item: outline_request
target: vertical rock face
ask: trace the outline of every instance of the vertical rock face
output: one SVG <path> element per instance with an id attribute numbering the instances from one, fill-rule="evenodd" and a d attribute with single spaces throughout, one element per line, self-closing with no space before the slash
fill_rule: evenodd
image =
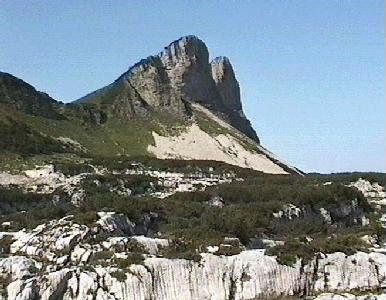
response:
<path id="1" fill-rule="evenodd" d="M 98 102 L 109 105 L 121 115 L 126 115 L 130 117 L 134 115 L 140 115 L 148 111 L 158 111 L 170 113 L 180 116 L 190 116 L 191 111 L 188 103 L 198 103 L 210 109 L 219 115 L 236 128 L 248 136 L 258 141 L 257 135 L 243 114 L 240 99 L 240 89 L 232 67 L 228 59 L 223 57 L 218 58 L 209 64 L 209 52 L 204 42 L 194 36 L 187 36 L 173 42 L 157 55 L 140 61 L 123 74 L 113 83 L 78 100 L 82 102 Z"/>
<path id="2" fill-rule="evenodd" d="M 183 100 L 210 105 L 216 104 L 216 100 L 219 96 L 210 74 L 209 55 L 206 45 L 199 39 L 193 36 L 187 36 L 169 45 L 160 55 L 161 60 L 166 69 L 172 85 L 177 91 Z"/>
<path id="3" fill-rule="evenodd" d="M 250 250 L 234 256 L 217 256 L 210 254 L 203 254 L 200 263 L 179 259 L 151 258 L 146 259 L 143 265 L 131 265 L 128 270 L 122 271 L 122 278 L 116 278 L 117 268 L 99 266 L 90 270 L 77 266 L 70 266 L 49 272 L 41 272 L 41 265 L 32 259 L 23 257 L 0 258 L 0 269 L 2 277 L 7 275 L 11 283 L 7 286 L 8 299 L 57 299 L 76 300 L 85 299 L 96 300 L 113 299 L 117 300 L 130 299 L 143 300 L 147 299 L 168 300 L 180 299 L 195 300 L 217 300 L 232 299 L 236 300 L 259 299 L 276 299 L 281 296 L 294 296 L 299 299 L 307 295 L 315 295 L 325 292 L 341 293 L 349 290 L 366 292 L 377 290 L 385 286 L 386 254 L 358 252 L 350 257 L 338 252 L 312 261 L 306 265 L 297 264 L 291 267 L 278 264 L 274 257 L 266 256 L 259 250 Z"/>
<path id="4" fill-rule="evenodd" d="M 186 101 L 200 103 L 213 106 L 219 98 L 219 94 L 214 83 L 210 73 L 209 56 L 208 50 L 203 42 L 194 36 L 186 36 L 172 43 L 156 56 L 153 56 L 141 61 L 128 70 L 122 77 L 129 82 L 149 105 L 155 108 L 164 108 L 166 107 L 174 112 L 181 113 L 185 112 L 183 103 Z"/>
<path id="5" fill-rule="evenodd" d="M 231 64 L 228 58 L 224 57 L 216 57 L 211 63 L 211 68 L 212 76 L 216 84 L 218 90 L 222 98 L 224 106 L 232 110 L 240 111 L 242 114 L 242 108 L 240 98 L 240 89 L 238 81 L 237 81 Z"/>
<path id="6" fill-rule="evenodd" d="M 224 57 L 216 57 L 211 63 L 211 72 L 221 99 L 221 106 L 225 112 L 226 117 L 228 122 L 239 130 L 255 140 L 259 141 L 257 136 L 249 121 L 244 114 L 242 107 L 240 96 L 240 87 L 235 75 L 233 68 L 228 58 Z"/>

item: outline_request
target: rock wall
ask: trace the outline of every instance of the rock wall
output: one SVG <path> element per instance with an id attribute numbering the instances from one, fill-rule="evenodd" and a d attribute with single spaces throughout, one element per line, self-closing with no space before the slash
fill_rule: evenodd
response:
<path id="1" fill-rule="evenodd" d="M 216 57 L 211 63 L 211 68 L 212 76 L 216 84 L 218 90 L 222 98 L 224 105 L 230 109 L 240 111 L 238 112 L 242 113 L 242 108 L 240 98 L 240 89 L 239 84 L 235 76 L 232 65 L 227 57 Z"/>
<path id="2" fill-rule="evenodd" d="M 115 275 L 117 269 L 109 267 L 97 267 L 92 271 L 87 271 L 81 267 L 68 267 L 55 271 L 40 275 L 38 271 L 40 267 L 34 260 L 23 257 L 13 257 L 0 259 L 0 272 L 10 274 L 11 282 L 7 287 L 8 299 L 46 299 L 99 299 L 149 299 L 166 300 L 183 299 L 212 300 L 235 299 L 254 299 L 260 297 L 274 297 L 282 295 L 306 295 L 324 292 L 340 292 L 354 290 L 369 291 L 386 287 L 386 255 L 381 253 L 358 253 L 347 257 L 342 253 L 336 253 L 318 258 L 306 266 L 302 266 L 299 261 L 294 267 L 279 265 L 273 257 L 265 256 L 261 250 L 249 250 L 238 255 L 227 257 L 203 253 L 201 263 L 184 260 L 173 260 L 161 258 L 148 258 L 143 265 L 131 265 L 122 278 Z"/>

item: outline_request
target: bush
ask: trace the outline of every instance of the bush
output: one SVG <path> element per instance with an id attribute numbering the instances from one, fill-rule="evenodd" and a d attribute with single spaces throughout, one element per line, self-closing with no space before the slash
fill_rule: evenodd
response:
<path id="1" fill-rule="evenodd" d="M 7 118 L 6 122 L 0 121 L 0 152 L 5 152 L 25 154 L 29 155 L 34 154 L 47 154 L 69 152 L 59 141 L 50 137 L 44 135 L 23 123 L 9 118 Z"/>
<path id="2" fill-rule="evenodd" d="M 90 264 L 101 264 L 102 266 L 106 264 L 112 259 L 113 259 L 114 253 L 113 251 L 112 251 L 105 250 L 101 251 L 94 253 L 90 260 Z"/>
<path id="3" fill-rule="evenodd" d="M 348 255 L 352 255 L 358 251 L 363 251 L 368 252 L 367 245 L 361 238 L 356 235 L 352 234 L 346 235 L 340 235 L 333 237 L 328 237 L 324 239 L 316 239 L 312 241 L 311 245 L 315 250 L 315 252 L 330 253 L 339 252 L 343 252 Z"/>
<path id="4" fill-rule="evenodd" d="M 4 235 L 0 240 L 0 255 L 3 254 L 8 254 L 10 251 L 10 246 L 14 240 L 12 236 L 8 235 Z"/>
<path id="5" fill-rule="evenodd" d="M 126 273 L 124 271 L 120 270 L 118 270 L 111 272 L 110 275 L 118 280 L 118 281 L 123 282 L 127 279 Z"/>
<path id="6" fill-rule="evenodd" d="M 145 247 L 140 243 L 137 241 L 133 239 L 132 239 L 128 242 L 127 247 L 127 251 L 137 253 L 145 253 L 146 251 Z"/>
<path id="7" fill-rule="evenodd" d="M 219 247 L 218 251 L 217 251 L 213 254 L 218 255 L 230 256 L 239 254 L 241 251 L 241 250 L 240 246 L 232 245 L 225 245 L 221 244 Z"/>
<path id="8" fill-rule="evenodd" d="M 382 233 L 382 229 L 373 219 L 369 227 L 354 226 L 353 221 L 363 215 L 368 216 L 373 212 L 366 200 L 356 189 L 346 187 L 340 182 L 323 186 L 324 178 L 312 176 L 306 177 L 283 175 L 268 175 L 250 171 L 244 180 L 210 187 L 203 191 L 187 193 L 177 193 L 161 200 L 143 195 L 155 187 L 157 179 L 148 176 L 117 174 L 92 174 L 83 179 L 82 186 L 86 195 L 79 209 L 68 204 L 53 205 L 52 199 L 53 195 L 40 195 L 23 192 L 15 188 L 0 188 L 0 208 L 2 212 L 7 208 L 10 215 L 0 216 L 0 221 L 13 220 L 16 227 L 31 227 L 54 218 L 60 218 L 67 214 L 74 214 L 74 222 L 89 225 L 93 224 L 97 218 L 96 211 L 106 210 L 125 214 L 130 220 L 142 225 L 145 214 L 155 213 L 157 217 L 153 229 L 173 241 L 170 247 L 161 251 L 165 257 L 182 258 L 200 260 L 199 252 L 205 252 L 207 246 L 221 245 L 224 237 L 237 237 L 243 245 L 248 245 L 251 237 L 266 237 L 283 240 L 296 240 L 270 250 L 273 255 L 277 255 L 280 260 L 290 264 L 296 256 L 309 259 L 317 252 L 345 251 L 349 254 L 350 248 L 356 250 L 364 248 L 356 236 L 363 231 Z M 220 163 L 192 161 L 164 161 L 148 159 L 139 162 L 138 169 L 147 164 L 187 172 L 211 172 L 209 168 L 213 168 L 217 172 L 227 172 L 234 169 L 237 174 L 238 169 Z M 282 210 L 284 205 L 292 204 L 302 209 L 306 214 L 292 219 L 278 219 L 273 217 L 273 213 Z M 86 164 L 63 163 L 55 166 L 66 174 L 76 174 L 87 171 L 90 166 Z M 123 157 L 120 161 L 107 160 L 106 165 L 124 169 L 133 162 Z M 215 196 L 222 197 L 224 204 L 223 208 L 209 206 L 208 201 Z M 327 224 L 319 215 L 322 207 L 330 212 L 333 224 Z M 134 243 L 128 246 L 133 253 L 144 252 L 143 248 Z M 219 254 L 232 255 L 240 249 L 224 249 L 219 250 Z M 312 237 L 314 242 L 298 242 L 306 235 Z M 134 193 L 130 195 L 124 193 L 128 188 Z M 99 159 L 98 163 L 105 164 L 103 160 Z M 26 213 L 16 213 L 24 209 Z M 126 261 L 119 263 L 130 264 Z"/>
<path id="9" fill-rule="evenodd" d="M 180 239 L 174 239 L 169 245 L 169 247 L 163 248 L 160 251 L 160 255 L 166 258 L 173 259 L 182 259 L 191 260 L 197 262 L 201 261 L 202 256 L 198 253 L 196 241 L 195 242 L 191 241 L 187 241 L 187 242 Z"/>
<path id="10" fill-rule="evenodd" d="M 283 245 L 276 246 L 267 250 L 266 254 L 277 256 L 278 262 L 287 265 L 292 265 L 296 262 L 296 258 L 301 258 L 304 264 L 314 258 L 315 253 L 322 253 L 327 254 L 337 252 L 342 252 L 348 255 L 351 255 L 358 251 L 367 251 L 366 243 L 356 235 L 350 234 L 345 235 L 327 236 L 317 238 L 308 243 L 297 240 L 289 240 Z"/>
<path id="11" fill-rule="evenodd" d="M 90 226 L 94 224 L 98 219 L 98 217 L 97 212 L 93 211 L 87 211 L 85 212 L 78 212 L 74 214 L 74 216 L 73 221 L 76 223 L 85 225 Z"/>
<path id="12" fill-rule="evenodd" d="M 370 181 L 372 183 L 376 183 L 376 182 L 382 186 L 386 186 L 386 173 L 370 172 L 347 172 L 345 173 L 340 173 L 324 174 L 312 173 L 308 175 L 309 177 L 319 181 L 331 181 L 336 183 L 349 184 L 356 181 L 360 178 Z"/>
<path id="13" fill-rule="evenodd" d="M 134 252 L 132 252 L 127 254 L 129 256 L 126 258 L 114 258 L 114 262 L 116 263 L 118 267 L 122 269 L 126 269 L 130 267 L 133 264 L 137 265 L 142 264 L 143 264 L 144 260 L 144 255 L 143 257 L 142 253 Z"/>
<path id="14" fill-rule="evenodd" d="M 83 163 L 71 162 L 64 162 L 60 163 L 55 163 L 54 165 L 54 169 L 56 172 L 60 172 L 67 176 L 74 176 L 83 173 L 93 173 L 94 169 L 91 165 Z"/>
<path id="15" fill-rule="evenodd" d="M 277 256 L 278 262 L 285 265 L 292 266 L 296 262 L 296 258 L 301 258 L 304 262 L 308 262 L 310 260 L 314 257 L 314 249 L 310 246 L 304 243 L 302 243 L 298 240 L 289 240 L 283 245 L 278 245 L 267 250 L 266 253 L 268 255 L 272 255 Z"/>
<path id="16" fill-rule="evenodd" d="M 33 228 L 46 221 L 57 218 L 61 218 L 65 216 L 68 210 L 72 207 L 70 204 L 54 203 L 53 200 L 54 194 L 40 194 L 21 191 L 20 189 L 13 187 L 6 188 L 0 187 L 0 210 L 3 215 L 0 218 L 0 222 L 11 221 L 12 223 L 12 230 L 18 230 L 24 228 Z"/>
<path id="17" fill-rule="evenodd" d="M 108 197 L 113 193 L 121 195 L 127 195 L 128 190 L 132 195 L 142 195 L 151 192 L 157 188 L 157 179 L 153 177 L 144 175 L 111 174 L 107 174 L 103 175 L 90 175 L 83 179 L 82 185 L 86 192 L 86 195 L 91 198 L 95 195 L 99 194 L 105 194 L 106 197 Z"/>

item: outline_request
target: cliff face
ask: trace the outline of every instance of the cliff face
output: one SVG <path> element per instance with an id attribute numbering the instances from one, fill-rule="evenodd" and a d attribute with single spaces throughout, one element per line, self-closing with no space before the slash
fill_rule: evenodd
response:
<path id="1" fill-rule="evenodd" d="M 7 286 L 8 299 L 64 299 L 68 300 L 83 299 L 130 299 L 143 300 L 147 299 L 168 300 L 180 299 L 201 300 L 205 299 L 216 300 L 232 299 L 237 300 L 276 297 L 283 295 L 295 295 L 300 296 L 330 291 L 338 293 L 351 290 L 372 291 L 386 285 L 386 255 L 378 253 L 358 253 L 348 257 L 341 253 L 336 253 L 317 259 L 305 266 L 298 264 L 293 267 L 279 265 L 273 257 L 265 256 L 260 250 L 251 250 L 232 257 L 220 257 L 209 254 L 204 254 L 200 263 L 183 260 L 172 260 L 160 258 L 148 258 L 143 265 L 133 265 L 118 278 L 115 268 L 100 267 L 91 272 L 78 267 L 71 267 L 39 275 L 40 265 L 33 260 L 23 257 L 12 257 L 0 260 L 0 269 L 3 274 L 9 274 L 13 281 Z"/>
<path id="2" fill-rule="evenodd" d="M 227 58 L 221 57 L 214 59 L 210 64 L 208 50 L 205 44 L 195 36 L 186 36 L 172 43 L 156 56 L 151 56 L 139 62 L 122 75 L 113 83 L 78 100 L 78 102 L 95 102 L 110 106 L 124 116 L 131 117 L 144 114 L 150 111 L 157 111 L 169 113 L 180 116 L 191 116 L 190 103 L 198 103 L 210 109 L 232 125 L 251 138 L 258 141 L 256 134 L 243 113 L 240 98 L 240 89 L 231 64 Z"/>
<path id="3" fill-rule="evenodd" d="M 223 105 L 232 110 L 238 111 L 242 114 L 242 108 L 240 98 L 240 88 L 235 76 L 232 66 L 228 58 L 224 57 L 216 57 L 211 63 L 211 68 L 212 76 L 216 84 L 218 90 L 221 96 Z"/>

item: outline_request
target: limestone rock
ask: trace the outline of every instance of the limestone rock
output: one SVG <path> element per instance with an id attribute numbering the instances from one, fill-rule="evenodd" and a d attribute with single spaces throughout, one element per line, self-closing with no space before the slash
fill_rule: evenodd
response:
<path id="1" fill-rule="evenodd" d="M 351 290 L 369 291 L 386 286 L 386 255 L 378 253 L 359 253 L 349 256 L 339 253 L 331 254 L 317 258 L 308 264 L 302 266 L 299 261 L 292 267 L 281 265 L 277 263 L 274 257 L 264 255 L 262 250 L 249 250 L 233 256 L 218 256 L 211 254 L 202 254 L 201 262 L 196 262 L 179 259 L 151 258 L 146 259 L 145 266 L 132 264 L 122 277 L 116 277 L 117 268 L 108 267 L 98 267 L 93 271 L 83 271 L 80 267 L 65 268 L 25 280 L 19 279 L 12 282 L 8 287 L 13 299 L 35 299 L 36 295 L 27 291 L 35 291 L 41 299 L 65 299 L 69 300 L 82 299 L 158 299 L 162 300 L 183 299 L 190 299 L 194 300 L 209 299 L 214 300 L 233 299 L 238 300 L 265 297 L 276 297 L 282 295 L 306 295 L 327 292 L 339 293 Z M 321 299 L 336 299 L 320 295 Z M 355 298 L 346 299 L 364 300 L 368 298 Z M 374 300 L 384 298 L 369 298 Z"/>
<path id="2" fill-rule="evenodd" d="M 121 235 L 134 235 L 135 224 L 128 219 L 125 215 L 116 213 L 114 212 L 98 212 L 98 216 L 101 218 L 97 221 L 97 225 L 98 223 L 104 231 L 105 230 L 110 233 L 118 236 Z"/>
<path id="3" fill-rule="evenodd" d="M 319 297 L 314 298 L 314 300 L 386 300 L 386 294 L 375 294 L 371 293 L 364 295 L 355 295 L 348 293 L 339 294 L 327 293 L 323 293 L 318 296 Z"/>
<path id="4" fill-rule="evenodd" d="M 220 208 L 224 207 L 225 204 L 223 198 L 219 196 L 215 196 L 213 197 L 208 201 L 208 205 L 212 207 L 216 207 Z"/>
<path id="5" fill-rule="evenodd" d="M 357 182 L 353 182 L 348 186 L 351 186 L 357 188 L 365 197 L 369 199 L 369 201 L 382 206 L 382 205 L 386 205 L 386 193 L 384 187 L 383 187 L 377 183 L 372 183 L 369 181 L 361 178 L 356 181 Z"/>
<path id="6" fill-rule="evenodd" d="M 36 263 L 33 259 L 21 256 L 12 256 L 5 258 L 0 258 L 0 277 L 6 274 L 10 276 L 14 280 L 19 280 L 31 277 L 35 271 L 42 267 L 41 265 Z"/>
<path id="7" fill-rule="evenodd" d="M 169 246 L 169 242 L 167 239 L 151 238 L 143 236 L 133 236 L 131 239 L 143 246 L 146 252 L 152 255 L 157 255 L 160 249 L 164 248 Z"/>
<path id="8" fill-rule="evenodd" d="M 87 226 L 74 223 L 68 220 L 69 216 L 62 219 L 50 221 L 48 224 L 42 224 L 38 226 L 30 232 L 26 232 L 22 231 L 15 234 L 14 237 L 15 241 L 10 246 L 10 254 L 21 254 L 29 256 L 34 256 L 54 261 L 61 256 L 63 252 L 67 252 L 74 248 L 80 241 L 84 239 L 91 233 Z"/>
<path id="9" fill-rule="evenodd" d="M 230 109 L 240 111 L 238 112 L 242 113 L 242 109 L 240 97 L 240 89 L 238 81 L 236 79 L 231 63 L 227 57 L 216 57 L 211 63 L 211 68 L 212 76 L 215 82 L 223 101 L 223 104 Z"/>

